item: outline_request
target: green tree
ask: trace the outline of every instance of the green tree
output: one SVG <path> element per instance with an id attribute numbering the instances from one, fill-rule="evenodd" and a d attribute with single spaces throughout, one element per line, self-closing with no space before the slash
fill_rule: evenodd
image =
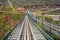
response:
<path id="1" fill-rule="evenodd" d="M 13 10 L 10 6 L 6 6 L 2 9 L 5 11 L 13 11 Z"/>
<path id="2" fill-rule="evenodd" d="M 53 19 L 50 17 L 45 17 L 45 21 L 50 22 L 48 23 L 52 23 Z"/>

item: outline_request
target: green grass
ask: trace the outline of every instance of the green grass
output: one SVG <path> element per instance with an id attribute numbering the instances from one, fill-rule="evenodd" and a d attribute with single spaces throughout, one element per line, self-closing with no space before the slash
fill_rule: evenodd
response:
<path id="1" fill-rule="evenodd" d="M 41 23 L 37 23 L 37 25 L 41 28 L 42 28 L 42 24 Z"/>

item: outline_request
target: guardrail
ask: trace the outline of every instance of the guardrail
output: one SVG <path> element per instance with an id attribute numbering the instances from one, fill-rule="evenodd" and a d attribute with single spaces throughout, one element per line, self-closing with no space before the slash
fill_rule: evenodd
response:
<path id="1" fill-rule="evenodd" d="M 29 17 L 29 20 L 33 22 L 32 23 L 37 27 L 35 28 L 39 28 L 38 29 L 44 36 L 47 40 L 55 40 L 51 37 L 39 27 L 31 17 Z"/>

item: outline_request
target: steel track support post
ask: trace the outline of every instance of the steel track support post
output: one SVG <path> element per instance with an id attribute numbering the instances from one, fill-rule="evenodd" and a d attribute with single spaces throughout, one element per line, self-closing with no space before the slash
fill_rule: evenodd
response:
<path id="1" fill-rule="evenodd" d="M 36 14 L 36 24 L 37 22 L 37 12 Z"/>
<path id="2" fill-rule="evenodd" d="M 42 28 L 44 31 L 43 24 L 43 17 L 44 13 L 42 13 Z"/>

